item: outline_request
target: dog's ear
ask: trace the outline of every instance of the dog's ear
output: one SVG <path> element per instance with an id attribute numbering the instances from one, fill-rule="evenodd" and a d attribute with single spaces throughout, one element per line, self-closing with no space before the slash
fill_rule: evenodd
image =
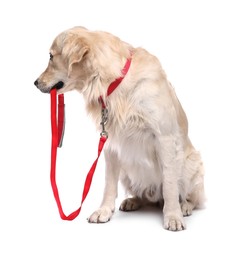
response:
<path id="1" fill-rule="evenodd" d="M 76 38 L 70 40 L 72 41 L 67 41 L 63 49 L 64 54 L 67 56 L 68 62 L 68 77 L 72 71 L 73 65 L 74 65 L 82 61 L 82 60 L 89 51 L 89 47 L 88 46 L 82 38 L 81 38 L 76 37 Z"/>

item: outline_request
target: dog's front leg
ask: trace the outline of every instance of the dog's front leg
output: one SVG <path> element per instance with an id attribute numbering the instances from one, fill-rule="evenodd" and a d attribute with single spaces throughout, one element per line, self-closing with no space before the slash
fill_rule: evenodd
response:
<path id="1" fill-rule="evenodd" d="M 120 168 L 119 162 L 116 154 L 112 152 L 105 150 L 105 157 L 106 169 L 104 194 L 102 202 L 100 208 L 93 213 L 87 220 L 91 223 L 104 223 L 109 221 L 113 214 L 115 209 L 115 200 L 117 196 L 118 190 L 118 183 Z"/>
<path id="2" fill-rule="evenodd" d="M 164 216 L 164 228 L 173 231 L 177 231 L 185 229 L 185 224 L 180 206 L 179 199 L 179 186 L 178 182 L 182 169 L 183 151 L 178 138 L 172 135 L 166 136 L 161 138 L 160 144 L 162 145 L 160 153 L 163 175 L 163 190 L 164 206 L 163 210 Z"/>

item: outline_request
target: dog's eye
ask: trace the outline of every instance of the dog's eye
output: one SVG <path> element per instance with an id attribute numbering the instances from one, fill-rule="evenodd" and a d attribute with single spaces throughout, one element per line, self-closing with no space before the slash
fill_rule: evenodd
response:
<path id="1" fill-rule="evenodd" d="M 53 59 L 53 55 L 50 53 L 49 52 L 50 58 L 51 62 Z"/>

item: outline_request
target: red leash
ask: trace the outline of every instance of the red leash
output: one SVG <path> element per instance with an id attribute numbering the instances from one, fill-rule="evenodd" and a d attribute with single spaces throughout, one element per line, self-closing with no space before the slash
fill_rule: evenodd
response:
<path id="1" fill-rule="evenodd" d="M 51 159 L 51 171 L 50 176 L 52 189 L 58 208 L 60 216 L 63 220 L 72 220 L 76 218 L 79 214 L 81 210 L 82 205 L 89 191 L 94 173 L 96 169 L 97 163 L 106 141 L 108 136 L 107 132 L 105 130 L 105 126 L 107 122 L 108 117 L 106 106 L 101 96 L 100 100 L 102 107 L 102 119 L 101 123 L 102 129 L 101 135 L 98 146 L 98 155 L 96 159 L 90 169 L 85 180 L 81 203 L 79 208 L 67 216 L 64 213 L 61 203 L 58 190 L 56 183 L 56 168 L 57 148 L 62 146 L 62 141 L 64 133 L 65 121 L 65 112 L 64 95 L 62 94 L 58 95 L 58 121 L 57 118 L 57 93 L 56 89 L 52 89 L 50 93 L 51 99 L 51 124 L 52 136 Z M 112 82 L 108 88 L 107 96 L 109 96 L 117 87 L 121 82 L 127 73 L 131 63 L 131 59 L 128 59 L 122 71 L 123 76 L 119 78 Z"/>
<path id="2" fill-rule="evenodd" d="M 91 183 L 97 164 L 99 158 L 104 145 L 107 139 L 106 135 L 101 135 L 99 142 L 98 149 L 98 155 L 91 168 L 87 175 L 84 185 L 84 188 L 80 207 L 69 215 L 67 216 L 64 214 L 60 200 L 58 189 L 56 183 L 56 166 L 57 148 L 60 147 L 62 139 L 62 135 L 64 131 L 64 94 L 58 95 L 59 104 L 58 105 L 58 125 L 57 122 L 57 100 L 56 89 L 54 89 L 50 92 L 51 96 L 51 120 L 52 138 L 51 161 L 51 174 L 50 176 L 51 180 L 51 184 L 53 192 L 58 208 L 60 216 L 63 220 L 72 220 L 76 218 L 79 214 L 83 203 L 89 191 Z"/>

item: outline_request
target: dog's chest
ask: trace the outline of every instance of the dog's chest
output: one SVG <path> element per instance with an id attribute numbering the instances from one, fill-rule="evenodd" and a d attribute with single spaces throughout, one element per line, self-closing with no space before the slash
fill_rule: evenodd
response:
<path id="1" fill-rule="evenodd" d="M 108 148 L 115 153 L 116 153 L 120 164 L 121 172 L 120 178 L 122 183 L 125 187 L 127 191 L 140 197 L 143 196 L 147 196 L 149 192 L 152 194 L 150 200 L 155 201 L 159 200 L 161 195 L 160 190 L 161 185 L 162 181 L 161 168 L 158 159 L 155 142 L 156 142 L 155 138 L 151 134 L 147 133 L 138 133 L 129 137 L 123 136 L 120 138 L 113 138 L 109 140 L 109 144 Z"/>
<path id="2" fill-rule="evenodd" d="M 117 157 L 122 167 L 136 167 L 152 169 L 156 169 L 158 167 L 158 163 L 156 147 L 156 142 L 154 134 L 149 131 L 143 131 L 139 130 L 134 133 L 129 134 L 129 132 L 121 132 L 120 135 L 115 135 L 109 138 L 108 147 L 111 151 L 117 154 Z"/>

